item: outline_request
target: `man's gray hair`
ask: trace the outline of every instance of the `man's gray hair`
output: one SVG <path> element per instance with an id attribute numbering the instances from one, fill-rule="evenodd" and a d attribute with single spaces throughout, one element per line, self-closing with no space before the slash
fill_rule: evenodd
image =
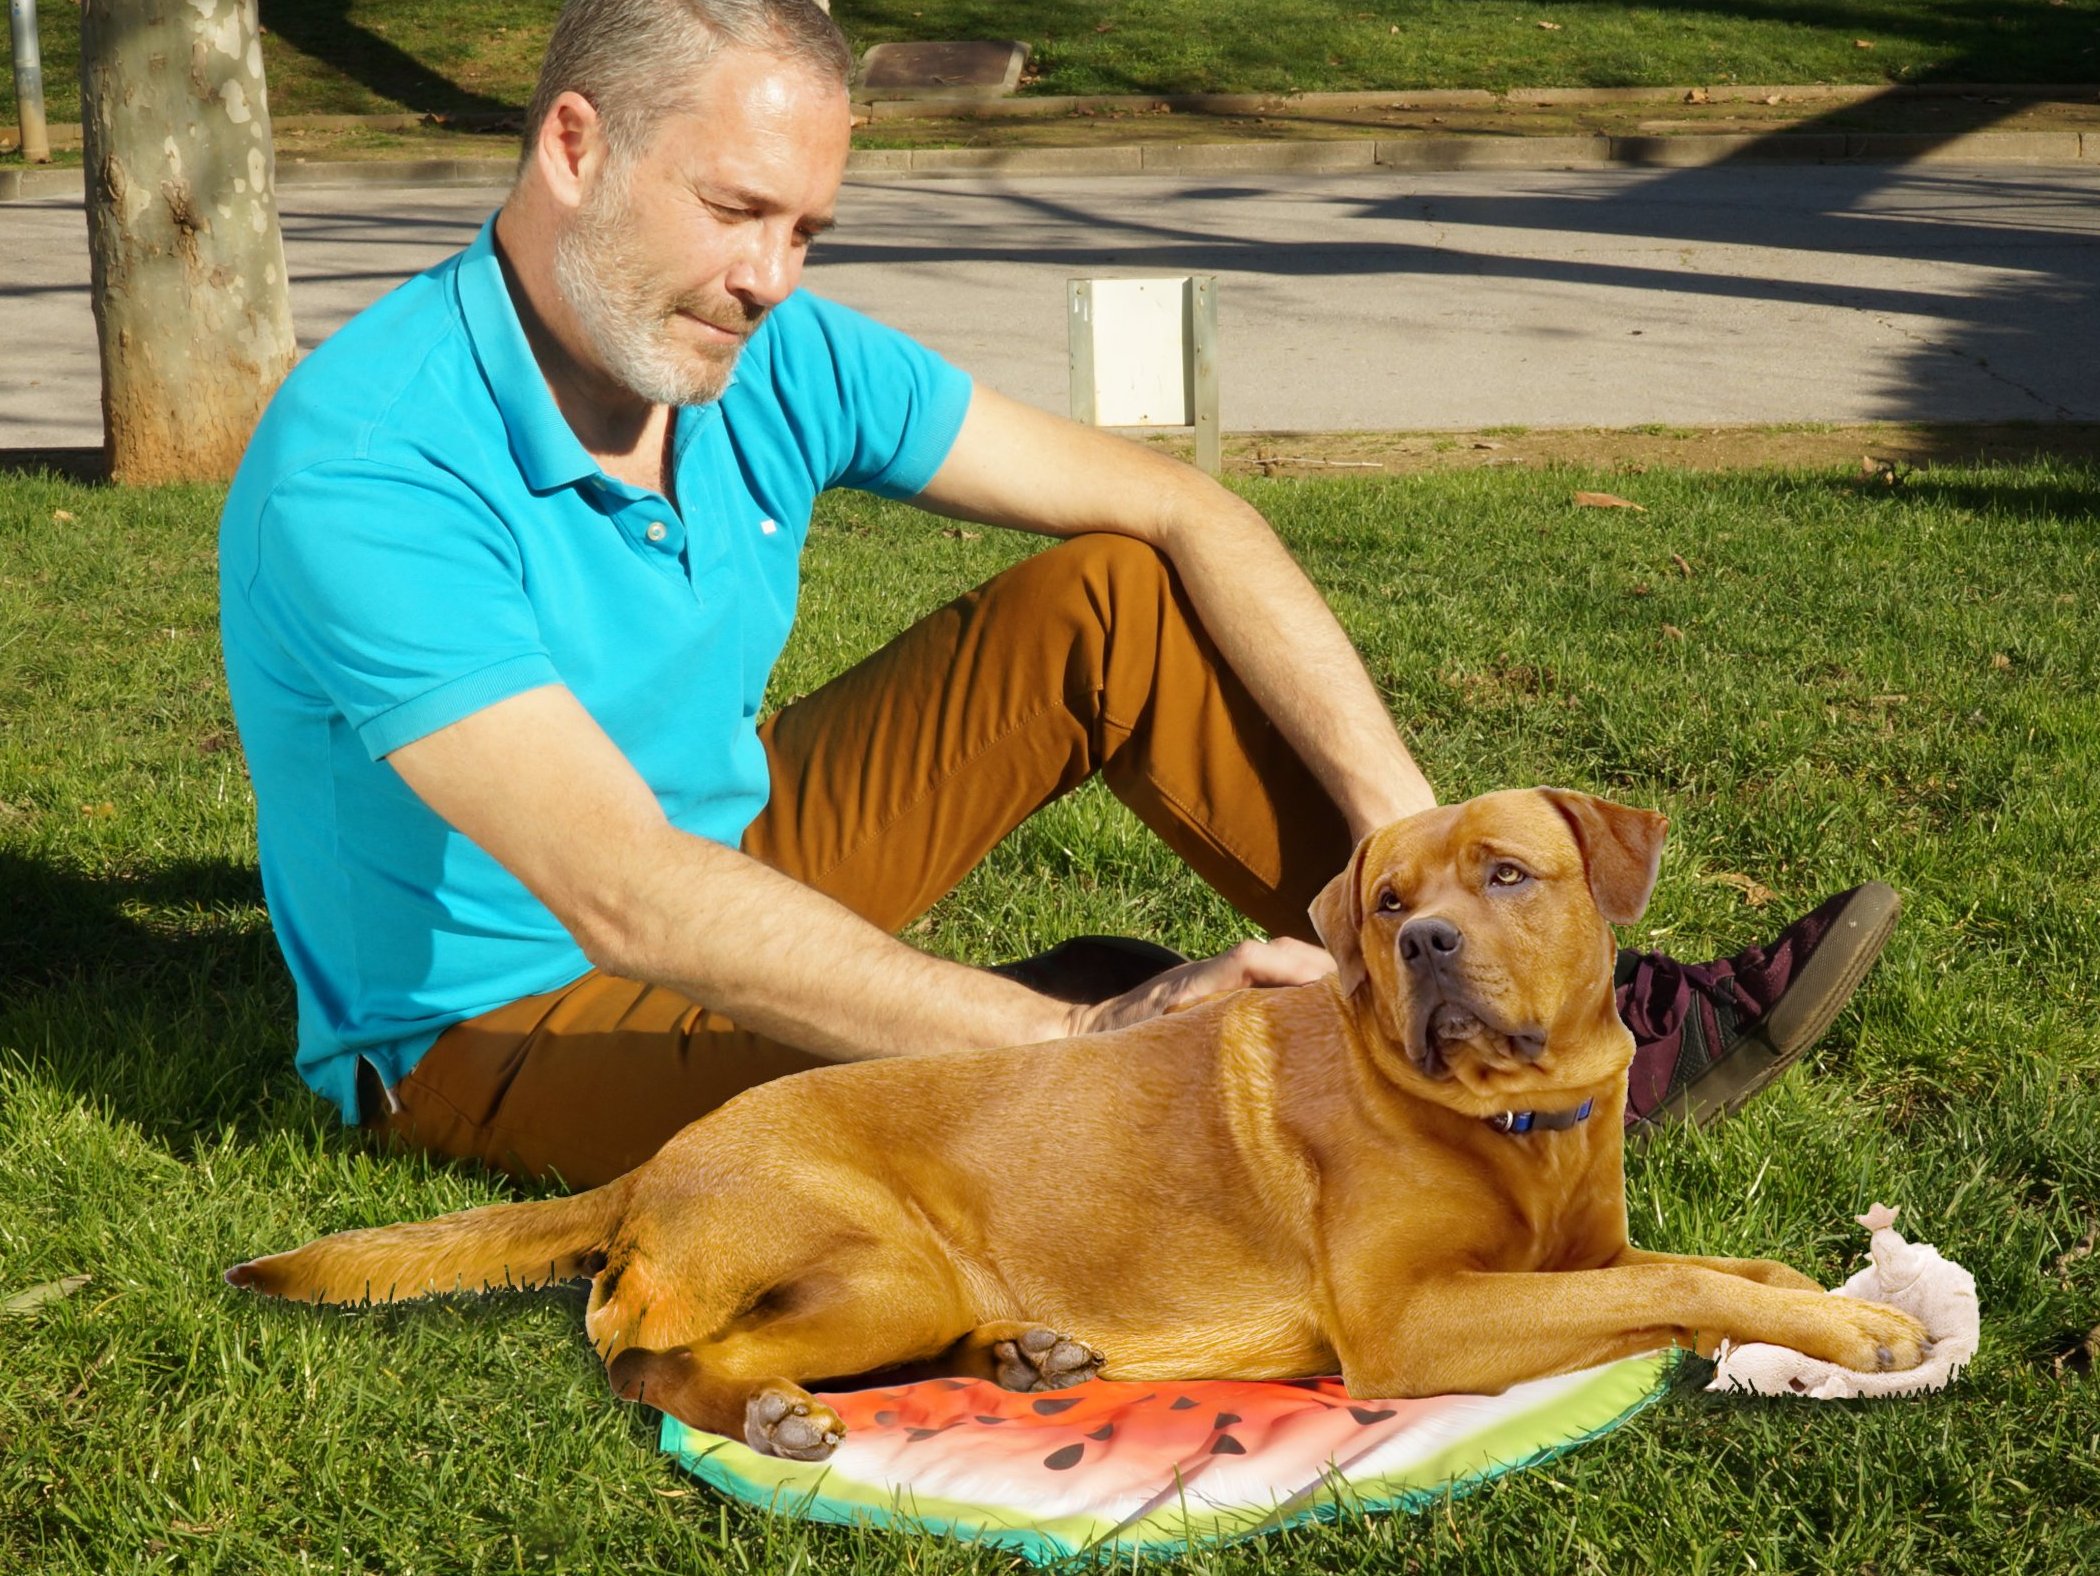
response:
<path id="1" fill-rule="evenodd" d="M 852 73 L 853 56 L 839 28 L 815 0 L 567 0 L 557 19 L 526 117 L 523 157 L 528 160 L 544 120 L 561 93 L 575 90 L 596 108 L 615 162 L 624 163 L 645 148 L 664 119 L 691 107 L 710 58 L 723 46 L 743 47 L 783 57 L 846 86 Z"/>

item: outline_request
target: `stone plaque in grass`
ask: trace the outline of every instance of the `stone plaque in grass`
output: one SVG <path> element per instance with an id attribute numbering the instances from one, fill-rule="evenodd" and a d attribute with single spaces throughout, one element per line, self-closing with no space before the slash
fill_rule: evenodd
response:
<path id="1" fill-rule="evenodd" d="M 858 93 L 867 98 L 998 97 L 1014 92 L 1028 55 L 1028 45 L 1017 41 L 895 42 L 873 46 L 862 59 Z"/>

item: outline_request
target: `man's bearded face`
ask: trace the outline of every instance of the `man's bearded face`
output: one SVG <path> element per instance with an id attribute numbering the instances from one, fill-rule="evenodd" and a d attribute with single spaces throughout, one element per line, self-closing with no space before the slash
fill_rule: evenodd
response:
<path id="1" fill-rule="evenodd" d="M 632 191 L 633 161 L 616 160 L 605 167 L 586 198 L 556 239 L 553 257 L 556 284 L 577 319 L 603 369 L 622 386 L 652 403 L 673 406 L 704 404 L 717 399 L 726 388 L 742 345 L 765 314 L 726 293 L 698 289 L 678 280 L 652 260 L 642 243 Z M 680 323 L 690 316 L 736 337 L 727 343 Z"/>

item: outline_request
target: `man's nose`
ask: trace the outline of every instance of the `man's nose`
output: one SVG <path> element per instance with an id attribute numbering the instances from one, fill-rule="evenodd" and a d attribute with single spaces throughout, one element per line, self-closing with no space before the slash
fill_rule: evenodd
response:
<path id="1" fill-rule="evenodd" d="M 1410 964 L 1434 964 L 1452 959 L 1461 951 L 1464 935 L 1455 924 L 1441 916 L 1423 916 L 1408 920 L 1402 927 L 1399 938 L 1399 951 L 1403 962 Z"/>
<path id="2" fill-rule="evenodd" d="M 764 227 L 724 282 L 727 288 L 739 297 L 764 309 L 775 307 L 793 292 L 798 282 L 804 253 L 790 228 L 774 235 L 770 227 Z"/>

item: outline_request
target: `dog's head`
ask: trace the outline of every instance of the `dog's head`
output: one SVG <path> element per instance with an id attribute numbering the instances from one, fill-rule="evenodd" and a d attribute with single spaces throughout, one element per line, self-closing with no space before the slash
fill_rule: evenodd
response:
<path id="1" fill-rule="evenodd" d="M 1375 1051 L 1387 1074 L 1408 1089 L 1469 1114 L 1486 1115 L 1524 1103 L 1522 1096 L 1595 1084 L 1624 1072 L 1633 1044 L 1614 1007 L 1612 978 L 1616 950 L 1609 925 L 1636 920 L 1653 890 L 1667 821 L 1661 816 L 1565 789 L 1497 792 L 1416 815 L 1367 836 L 1310 910 L 1313 924 L 1337 962 L 1339 985 L 1374 1026 Z"/>

